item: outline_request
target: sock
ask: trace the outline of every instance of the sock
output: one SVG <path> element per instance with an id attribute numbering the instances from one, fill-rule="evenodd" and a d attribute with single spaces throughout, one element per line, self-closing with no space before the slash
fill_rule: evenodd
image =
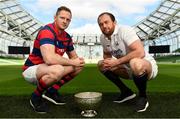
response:
<path id="1" fill-rule="evenodd" d="M 115 74 L 111 71 L 106 71 L 102 73 L 104 74 L 104 75 L 118 87 L 121 91 L 121 93 L 125 93 L 131 91 L 120 79 L 118 76 L 118 75 Z"/>
<path id="2" fill-rule="evenodd" d="M 148 77 L 148 76 L 146 72 L 144 72 L 144 73 L 138 76 L 133 75 L 133 78 L 136 85 L 139 91 L 139 96 L 142 97 L 147 97 L 146 94 L 146 88 Z"/>
<path id="3" fill-rule="evenodd" d="M 61 87 L 72 79 L 75 78 L 70 75 L 67 75 L 65 76 L 59 81 L 51 87 L 48 89 L 49 94 L 50 93 L 54 93 L 58 91 L 58 89 L 62 88 Z"/>
<path id="4" fill-rule="evenodd" d="M 37 86 L 36 90 L 34 92 L 35 95 L 40 96 L 41 96 L 43 92 L 47 89 L 47 86 L 42 79 L 40 79 Z"/>

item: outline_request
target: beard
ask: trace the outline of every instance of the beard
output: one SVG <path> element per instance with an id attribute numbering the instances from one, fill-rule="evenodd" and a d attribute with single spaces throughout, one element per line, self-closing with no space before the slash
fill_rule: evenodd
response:
<path id="1" fill-rule="evenodd" d="M 102 31 L 104 35 L 108 37 L 112 35 L 114 30 L 106 30 Z"/>

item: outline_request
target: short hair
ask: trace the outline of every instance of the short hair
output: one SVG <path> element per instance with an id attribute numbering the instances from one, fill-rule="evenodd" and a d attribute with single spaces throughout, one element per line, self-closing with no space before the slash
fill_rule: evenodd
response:
<path id="1" fill-rule="evenodd" d="M 65 6 L 62 6 L 58 8 L 56 12 L 56 16 L 57 16 L 59 12 L 64 10 L 65 11 L 70 12 L 68 13 L 72 14 L 70 9 Z"/>
<path id="2" fill-rule="evenodd" d="M 99 18 L 104 15 L 105 15 L 105 14 L 109 16 L 114 23 L 116 21 L 115 17 L 112 13 L 106 12 L 104 12 L 99 15 L 97 20 L 99 24 Z"/>

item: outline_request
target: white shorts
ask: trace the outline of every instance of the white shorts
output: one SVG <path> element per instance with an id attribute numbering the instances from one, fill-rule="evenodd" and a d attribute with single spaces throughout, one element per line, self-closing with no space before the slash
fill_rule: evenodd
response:
<path id="1" fill-rule="evenodd" d="M 157 75 L 158 71 L 158 67 L 155 60 L 153 59 L 155 58 L 150 57 L 146 57 L 145 59 L 150 62 L 152 67 L 152 71 L 149 79 L 154 79 Z M 129 66 L 129 64 L 125 64 L 123 65 L 124 67 L 127 71 L 130 78 L 131 79 L 133 79 L 133 76 L 131 75 L 133 75 L 131 70 Z"/>
<path id="2" fill-rule="evenodd" d="M 144 58 L 147 60 L 151 63 L 152 69 L 151 76 L 150 74 L 150 79 L 152 79 L 156 77 L 158 73 L 158 67 L 154 58 L 150 57 Z"/>
<path id="3" fill-rule="evenodd" d="M 37 70 L 38 66 L 39 65 L 36 65 L 32 66 L 25 70 L 22 74 L 26 81 L 27 81 L 32 84 L 37 85 L 38 83 L 38 81 L 36 75 Z"/>

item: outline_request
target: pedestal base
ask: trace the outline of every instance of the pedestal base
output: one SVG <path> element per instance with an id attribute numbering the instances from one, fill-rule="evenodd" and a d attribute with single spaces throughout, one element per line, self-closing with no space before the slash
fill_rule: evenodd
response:
<path id="1" fill-rule="evenodd" d="M 85 110 L 81 112 L 81 115 L 84 117 L 95 117 L 97 114 L 98 113 L 94 110 Z"/>

